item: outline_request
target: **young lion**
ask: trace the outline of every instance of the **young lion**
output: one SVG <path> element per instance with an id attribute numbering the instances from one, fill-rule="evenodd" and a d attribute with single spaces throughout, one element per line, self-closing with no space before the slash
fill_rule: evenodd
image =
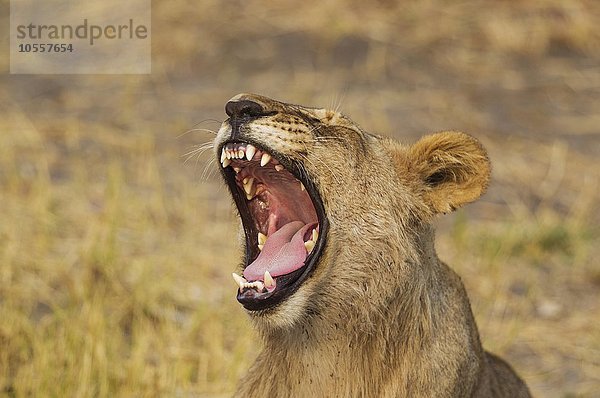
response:
<path id="1" fill-rule="evenodd" d="M 426 136 L 410 147 L 364 131 L 346 117 L 334 111 L 287 104 L 254 94 L 239 94 L 226 104 L 227 120 L 222 124 L 214 143 L 223 176 L 240 214 L 245 235 L 245 254 L 240 275 L 233 275 L 238 288 L 237 299 L 246 309 L 263 339 L 263 349 L 245 378 L 240 382 L 236 397 L 530 397 L 527 387 L 506 362 L 482 349 L 469 301 L 460 279 L 435 253 L 432 220 L 437 214 L 447 213 L 478 198 L 485 191 L 490 175 L 490 161 L 478 140 L 460 132 L 444 132 Z"/>

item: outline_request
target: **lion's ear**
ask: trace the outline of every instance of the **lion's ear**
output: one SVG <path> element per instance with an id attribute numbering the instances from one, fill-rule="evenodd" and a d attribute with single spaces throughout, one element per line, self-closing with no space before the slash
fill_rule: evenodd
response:
<path id="1" fill-rule="evenodd" d="M 448 213 L 463 205 L 479 198 L 485 191 L 489 182 L 491 167 L 486 151 L 478 140 L 466 134 L 458 132 L 442 132 L 425 136 L 408 149 L 408 166 L 417 176 L 420 180 L 420 191 L 425 202 L 434 213 Z"/>

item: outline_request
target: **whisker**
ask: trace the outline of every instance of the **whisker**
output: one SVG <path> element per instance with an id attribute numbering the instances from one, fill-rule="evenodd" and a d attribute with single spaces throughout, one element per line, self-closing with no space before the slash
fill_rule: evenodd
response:
<path id="1" fill-rule="evenodd" d="M 335 93 L 332 99 L 330 109 L 331 109 L 338 114 L 342 106 L 343 101 L 345 100 L 346 93 L 345 91 L 341 93 Z"/>
<path id="2" fill-rule="evenodd" d="M 206 161 L 202 172 L 201 175 L 200 179 L 208 181 L 210 179 L 212 172 L 213 174 L 216 170 L 215 163 L 216 159 L 215 158 L 211 158 L 207 161 Z"/>
<path id="3" fill-rule="evenodd" d="M 341 180 L 340 176 L 333 171 L 329 165 L 322 160 L 318 158 L 316 159 L 321 162 L 329 171 L 335 178 L 340 184 Z M 315 168 L 317 168 L 315 164 L 307 157 L 301 153 L 298 154 L 302 157 Z"/>
<path id="4" fill-rule="evenodd" d="M 220 120 L 215 119 L 207 118 L 193 125 L 192 128 L 194 128 L 199 125 L 206 122 L 213 122 L 220 125 L 223 122 Z"/>
<path id="5" fill-rule="evenodd" d="M 181 156 L 185 157 L 184 164 L 185 164 L 193 157 L 197 155 L 198 159 L 199 158 L 208 150 L 213 148 L 214 146 L 212 142 L 208 142 L 194 147 L 193 149 L 186 153 Z"/>
<path id="6" fill-rule="evenodd" d="M 316 136 L 310 140 L 315 143 L 317 143 L 320 141 L 329 141 L 333 142 L 337 140 L 342 141 L 350 142 L 350 140 L 348 137 L 336 136 Z M 322 127 L 323 126 L 313 126 L 307 133 L 307 134 L 311 134 L 315 131 Z"/>
<path id="7" fill-rule="evenodd" d="M 343 145 L 344 144 L 350 142 L 350 140 L 346 137 L 335 137 L 329 136 L 327 137 L 314 137 L 312 140 L 313 143 L 338 143 Z"/>
<path id="8" fill-rule="evenodd" d="M 328 139 L 333 140 L 338 139 L 336 138 L 343 139 L 347 139 L 346 137 L 342 137 L 324 136 L 317 136 L 315 137 L 310 139 L 311 141 L 315 143 L 319 141 L 319 140 L 323 140 L 324 141 Z M 315 126 L 311 128 L 306 134 L 311 134 L 321 128 L 323 126 Z"/>
<path id="9" fill-rule="evenodd" d="M 180 156 L 185 158 L 183 163 L 186 164 L 188 160 L 194 156 L 195 154 L 199 153 L 200 149 L 199 148 L 195 148 Z"/>
<path id="10" fill-rule="evenodd" d="M 205 149 L 214 148 L 214 143 L 213 141 L 209 141 L 203 144 L 199 144 L 197 147 L 200 149 Z"/>
<path id="11" fill-rule="evenodd" d="M 217 132 L 213 130 L 204 128 L 192 128 L 184 132 L 177 136 L 178 139 L 182 137 L 187 134 L 194 132 L 206 132 L 210 133 L 214 135 L 217 135 Z"/>
<path id="12" fill-rule="evenodd" d="M 223 122 L 218 120 L 208 118 L 210 119 L 205 119 L 191 126 L 191 128 L 185 131 L 178 136 L 177 137 L 178 139 L 185 135 L 190 133 L 193 132 L 207 132 L 212 134 L 216 136 L 217 132 L 211 129 L 197 128 L 200 124 L 208 122 L 213 122 L 220 125 Z"/>
<path id="13" fill-rule="evenodd" d="M 193 146 L 191 150 L 190 151 L 183 154 L 182 157 L 190 155 L 192 155 L 203 149 L 202 147 L 198 145 L 199 146 Z"/>
<path id="14" fill-rule="evenodd" d="M 187 164 L 191 159 L 195 159 L 195 167 L 197 168 L 201 162 L 202 156 L 207 150 L 212 148 L 212 145 L 208 145 L 204 144 L 204 147 L 199 147 L 192 150 L 183 156 L 187 156 L 185 160 L 184 159 L 184 164 Z M 216 168 L 210 166 L 214 166 L 216 159 L 211 156 L 202 163 L 205 163 L 200 176 L 200 180 L 208 180 Z"/>
<path id="15" fill-rule="evenodd" d="M 336 136 L 322 136 L 320 137 L 315 137 L 314 140 L 315 142 L 326 141 L 346 142 L 350 141 L 348 137 Z"/>

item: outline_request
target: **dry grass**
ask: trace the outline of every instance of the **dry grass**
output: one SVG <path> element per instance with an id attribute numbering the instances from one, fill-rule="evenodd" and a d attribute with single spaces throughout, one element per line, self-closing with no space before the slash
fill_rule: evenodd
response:
<path id="1" fill-rule="evenodd" d="M 0 396 L 216 396 L 229 394 L 257 350 L 258 343 L 234 297 L 234 287 L 228 276 L 238 260 L 237 220 L 205 154 L 183 162 L 188 151 L 212 138 L 211 133 L 193 129 L 217 129 L 224 102 L 239 91 L 252 91 L 303 104 L 338 107 L 370 131 L 393 135 L 407 142 L 427 131 L 451 128 L 465 130 L 481 138 L 490 151 L 494 168 L 494 184 L 481 202 L 439 222 L 438 252 L 461 274 L 467 286 L 485 346 L 509 359 L 539 397 L 597 396 L 600 392 L 600 281 L 599 254 L 600 110 L 600 7 L 593 1 L 406 2 L 306 1 L 299 11 L 296 1 L 270 6 L 258 0 L 233 4 L 205 1 L 189 6 L 184 1 L 153 2 L 153 74 L 149 76 L 0 76 L 0 381 Z M 0 57 L 0 69 L 8 69 L 8 57 Z"/>

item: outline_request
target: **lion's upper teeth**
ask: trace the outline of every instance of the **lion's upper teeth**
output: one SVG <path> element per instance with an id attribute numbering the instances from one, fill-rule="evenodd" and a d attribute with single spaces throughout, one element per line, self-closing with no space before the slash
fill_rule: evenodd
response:
<path id="1" fill-rule="evenodd" d="M 268 237 L 260 232 L 258 232 L 258 244 L 260 245 L 264 245 L 266 242 L 267 238 Z"/>
<path id="2" fill-rule="evenodd" d="M 253 177 L 245 178 L 243 184 L 246 195 L 247 200 L 252 200 L 256 193 L 256 186 L 254 183 L 254 179 Z"/>
<path id="3" fill-rule="evenodd" d="M 243 182 L 244 190 L 245 191 L 247 195 L 251 195 L 252 190 L 253 186 L 254 178 L 250 177 L 251 178 L 245 178 Z"/>
<path id="4" fill-rule="evenodd" d="M 270 154 L 261 150 L 250 144 L 240 143 L 227 143 L 222 149 L 220 158 L 223 169 L 231 165 L 236 174 L 240 177 L 247 176 L 243 180 L 243 184 L 240 185 L 248 201 L 252 200 L 259 191 L 263 192 L 268 189 L 262 181 L 260 173 L 257 177 L 249 178 L 249 175 L 253 175 L 252 171 L 246 172 L 245 169 L 252 170 L 257 165 L 248 163 L 247 161 L 254 162 L 258 161 L 258 164 L 262 167 L 269 165 L 273 166 L 278 173 L 286 169 Z M 307 191 L 302 181 L 295 180 L 299 183 L 301 191 Z M 239 184 L 241 180 L 236 178 Z"/>
<path id="5" fill-rule="evenodd" d="M 256 148 L 250 144 L 249 143 L 246 147 L 246 159 L 251 161 L 256 151 Z"/>
<path id="6" fill-rule="evenodd" d="M 272 155 L 268 153 L 260 151 L 257 148 L 250 144 L 244 146 L 234 147 L 234 144 L 228 144 L 222 148 L 220 160 L 224 168 L 230 165 L 235 158 L 241 160 L 246 159 L 249 161 L 253 160 L 254 156 L 257 155 L 260 159 L 259 163 L 262 168 L 271 162 L 272 162 L 277 172 L 284 170 L 284 166 L 279 164 L 277 160 L 272 158 Z M 237 164 L 235 168 L 236 173 L 239 173 L 241 169 Z M 300 188 L 304 189 L 302 183 Z"/>
<path id="7" fill-rule="evenodd" d="M 267 153 L 263 153 L 262 157 L 261 158 L 260 164 L 261 166 L 265 166 L 271 159 L 271 155 L 270 155 Z"/>
<path id="8" fill-rule="evenodd" d="M 268 237 L 260 232 L 258 232 L 258 248 L 261 252 L 262 251 L 267 239 L 267 238 Z"/>

